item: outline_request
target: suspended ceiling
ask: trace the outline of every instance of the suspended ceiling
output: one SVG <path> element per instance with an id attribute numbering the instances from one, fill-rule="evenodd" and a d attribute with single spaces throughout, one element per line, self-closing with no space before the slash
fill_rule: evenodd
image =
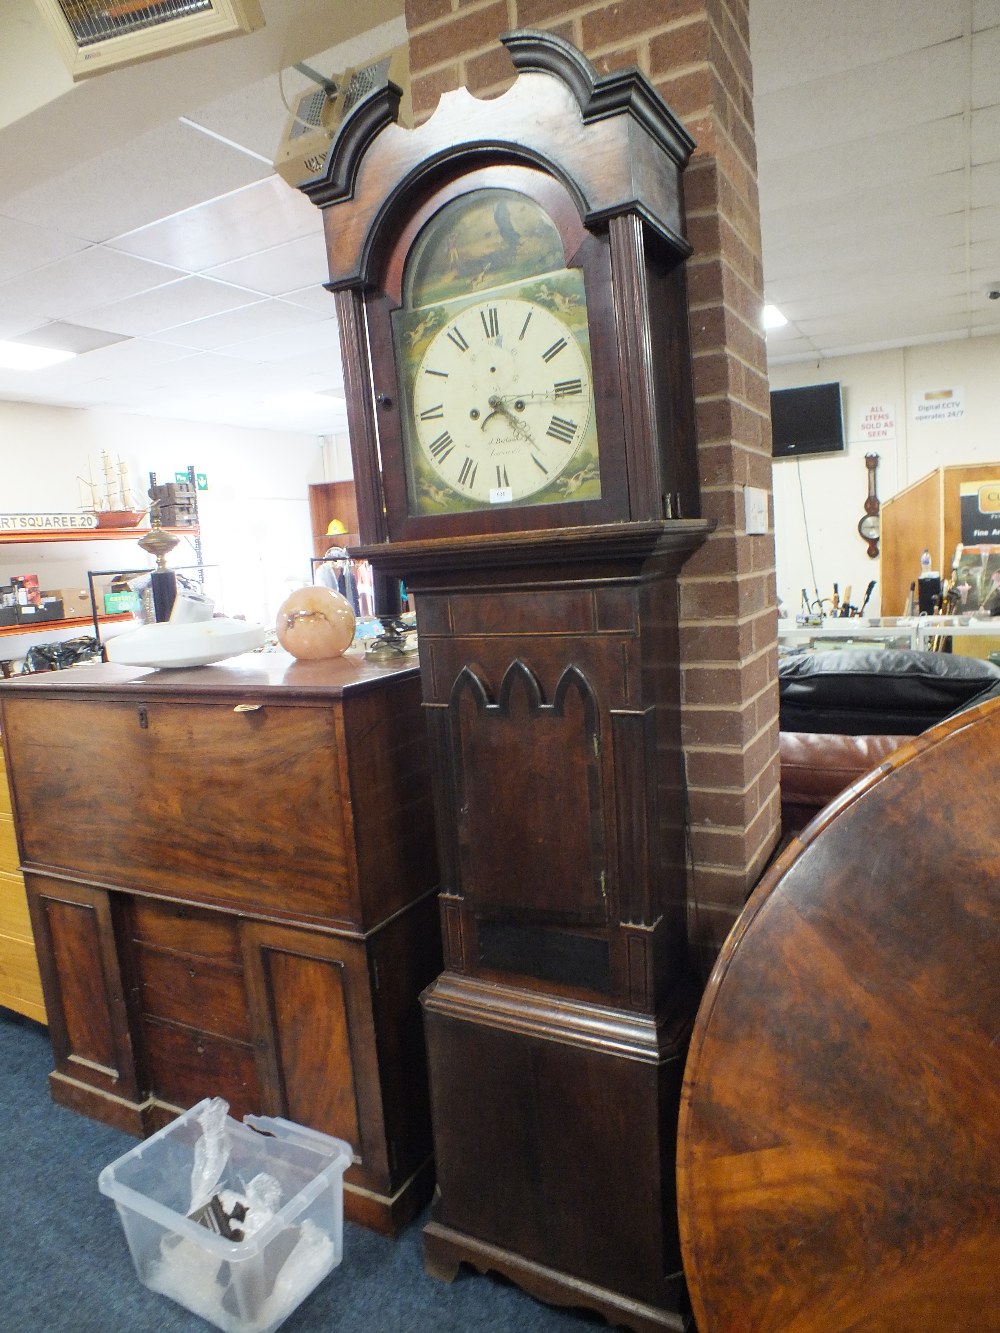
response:
<path id="1" fill-rule="evenodd" d="M 0 59 L 0 337 L 72 342 L 84 349 L 75 359 L 32 373 L 0 370 L 0 398 L 322 434 L 344 428 L 338 340 L 317 211 L 270 168 L 287 118 L 286 104 L 307 85 L 296 61 L 332 75 L 406 40 L 400 0 L 369 0 L 364 7 L 319 0 L 262 0 L 267 26 L 255 34 L 71 84 L 29 0 L 5 0 Z M 791 322 L 767 337 L 772 363 L 1000 332 L 1000 302 L 987 299 L 987 286 L 1000 286 L 1000 0 L 752 0 L 751 11 L 766 296 Z"/>

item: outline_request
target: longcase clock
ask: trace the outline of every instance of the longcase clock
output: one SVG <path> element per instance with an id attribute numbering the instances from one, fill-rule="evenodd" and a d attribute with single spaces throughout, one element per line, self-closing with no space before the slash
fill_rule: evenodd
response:
<path id="1" fill-rule="evenodd" d="M 403 578 L 416 598 L 424 704 L 431 733 L 446 970 L 423 996 L 439 1190 L 424 1238 L 427 1269 L 450 1278 L 462 1262 L 501 1272 L 545 1299 L 590 1307 L 638 1329 L 685 1327 L 673 1180 L 676 1121 L 683 1056 L 697 998 L 687 963 L 677 572 L 709 530 L 699 516 L 679 179 L 694 144 L 647 81 L 634 70 L 599 77 L 577 50 L 551 35 L 519 31 L 503 38 L 519 76 L 504 96 L 481 102 L 463 90 L 444 96 L 431 120 L 411 132 L 394 123 L 398 89 L 373 93 L 342 125 L 322 177 L 302 187 L 323 210 L 331 277 L 340 323 L 363 556 L 383 575 Z"/>

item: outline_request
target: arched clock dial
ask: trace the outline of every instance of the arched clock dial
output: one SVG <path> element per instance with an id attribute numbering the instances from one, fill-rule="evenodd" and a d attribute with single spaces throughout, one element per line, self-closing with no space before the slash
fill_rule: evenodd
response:
<path id="1" fill-rule="evenodd" d="M 545 306 L 528 300 L 500 298 L 466 306 L 433 336 L 416 372 L 412 397 L 414 432 L 425 460 L 442 485 L 463 498 L 485 504 L 519 503 L 562 480 L 565 490 L 573 485 L 567 476 L 589 428 L 593 411 L 593 391 L 589 360 L 571 329 Z"/>

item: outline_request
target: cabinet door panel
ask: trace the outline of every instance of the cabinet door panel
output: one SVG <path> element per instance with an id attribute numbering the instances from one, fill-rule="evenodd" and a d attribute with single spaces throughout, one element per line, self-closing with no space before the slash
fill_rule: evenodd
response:
<path id="1" fill-rule="evenodd" d="M 126 1099 L 136 1097 L 137 1087 L 132 1040 L 128 1022 L 111 903 L 106 892 L 28 874 L 26 880 L 53 1047 L 60 1072 Z"/>
<path id="2" fill-rule="evenodd" d="M 275 1031 L 290 1118 L 312 1124 L 320 1118 L 332 1127 L 331 1131 L 353 1145 L 359 1144 L 358 1120 L 352 1070 L 342 965 L 274 950 L 267 950 L 266 963 L 274 1005 Z"/>
<path id="3" fill-rule="evenodd" d="M 368 984 L 363 947 L 335 937 L 313 935 L 257 923 L 245 923 L 243 930 L 247 987 L 255 1029 L 267 1036 L 261 1046 L 265 1081 L 279 1114 L 346 1140 L 363 1157 L 361 1117 L 355 1065 L 365 1047 L 374 1053 L 374 1041 L 351 1029 L 359 1024 L 370 1027 L 365 1004 L 352 1003 L 351 988 Z M 360 967 L 360 976 L 349 975 Z"/>

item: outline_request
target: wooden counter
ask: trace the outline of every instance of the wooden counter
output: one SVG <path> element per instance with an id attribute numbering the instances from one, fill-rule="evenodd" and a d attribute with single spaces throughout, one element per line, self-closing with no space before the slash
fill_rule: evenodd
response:
<path id="1" fill-rule="evenodd" d="M 418 670 L 345 658 L 307 664 L 278 653 L 249 655 L 207 667 L 160 671 L 99 664 L 0 682 L 0 721 L 6 741 L 15 819 L 56 1063 L 50 1084 L 56 1101 L 138 1134 L 148 1133 L 207 1094 L 225 1096 L 237 1118 L 250 1111 L 281 1115 L 345 1138 L 357 1156 L 346 1177 L 345 1216 L 388 1232 L 399 1228 L 428 1197 L 431 1183 L 430 1132 L 418 994 L 441 970 L 433 824 Z"/>

